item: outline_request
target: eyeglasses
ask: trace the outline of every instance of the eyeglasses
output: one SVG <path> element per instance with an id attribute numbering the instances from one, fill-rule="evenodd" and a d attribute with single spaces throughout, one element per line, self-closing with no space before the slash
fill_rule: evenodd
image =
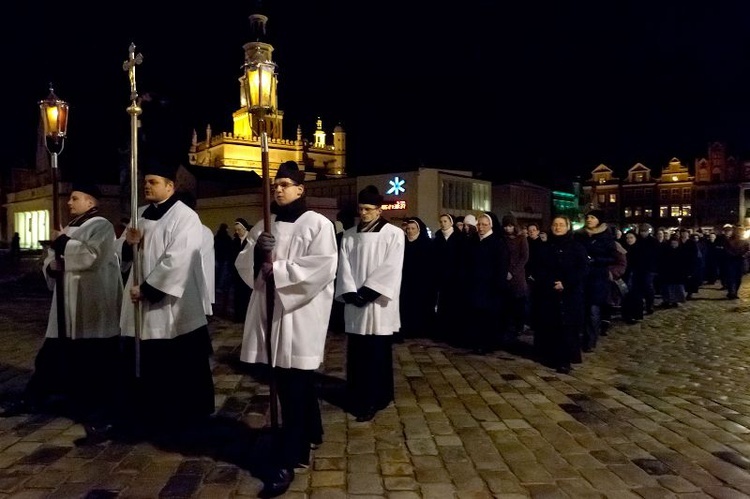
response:
<path id="1" fill-rule="evenodd" d="M 293 186 L 298 186 L 299 184 L 291 182 L 277 182 L 279 183 L 275 183 L 271 184 L 271 190 L 275 190 L 280 187 L 283 189 L 285 189 L 289 188 Z"/>

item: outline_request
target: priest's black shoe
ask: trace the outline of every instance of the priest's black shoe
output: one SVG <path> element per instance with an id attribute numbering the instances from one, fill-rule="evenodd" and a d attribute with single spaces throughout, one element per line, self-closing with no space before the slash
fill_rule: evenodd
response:
<path id="1" fill-rule="evenodd" d="M 258 497 L 263 499 L 276 497 L 286 492 L 294 479 L 294 470 L 290 468 L 279 468 L 268 474 L 263 480 L 264 485 L 263 489 L 259 492 Z"/>

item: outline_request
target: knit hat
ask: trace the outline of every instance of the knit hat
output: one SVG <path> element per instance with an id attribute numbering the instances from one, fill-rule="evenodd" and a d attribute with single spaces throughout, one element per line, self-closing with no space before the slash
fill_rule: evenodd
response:
<path id="1" fill-rule="evenodd" d="M 465 216 L 463 221 L 465 225 L 477 226 L 477 221 L 476 217 L 472 214 L 470 214 Z"/>
<path id="2" fill-rule="evenodd" d="M 604 221 L 604 211 L 599 209 L 592 209 L 585 215 L 594 217 L 598 220 L 600 224 Z"/>
<path id="3" fill-rule="evenodd" d="M 298 184 L 304 183 L 305 177 L 304 171 L 300 171 L 298 164 L 294 161 L 289 160 L 285 162 L 280 165 L 277 171 L 276 176 L 276 180 L 283 178 L 287 178 Z"/>
<path id="4" fill-rule="evenodd" d="M 383 204 L 384 199 L 376 187 L 372 185 L 368 185 L 359 192 L 358 197 L 358 204 L 373 205 L 379 207 Z"/>

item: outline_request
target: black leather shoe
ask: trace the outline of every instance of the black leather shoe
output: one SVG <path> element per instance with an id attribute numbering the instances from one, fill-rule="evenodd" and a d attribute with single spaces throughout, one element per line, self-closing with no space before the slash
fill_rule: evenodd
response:
<path id="1" fill-rule="evenodd" d="M 112 424 L 85 424 L 84 428 L 86 432 L 86 436 L 75 440 L 74 443 L 75 446 L 86 446 L 97 445 L 107 441 L 113 439 L 115 429 Z"/>
<path id="2" fill-rule="evenodd" d="M 359 422 L 365 422 L 369 421 L 373 419 L 376 413 L 375 409 L 374 408 L 370 408 L 356 416 L 356 421 Z"/>
<path id="3" fill-rule="evenodd" d="M 260 498 L 273 498 L 285 493 L 291 484 L 294 478 L 294 470 L 289 468 L 281 468 L 274 471 L 264 478 L 264 486 L 257 496 Z"/>

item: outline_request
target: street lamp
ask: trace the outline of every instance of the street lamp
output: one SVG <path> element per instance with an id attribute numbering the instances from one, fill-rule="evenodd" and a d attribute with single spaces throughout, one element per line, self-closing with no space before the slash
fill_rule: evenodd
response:
<path id="1" fill-rule="evenodd" d="M 276 66 L 270 59 L 270 52 L 265 51 L 258 47 L 251 57 L 247 59 L 244 67 L 244 80 L 243 85 L 248 115 L 248 121 L 251 130 L 255 118 L 261 148 L 263 219 L 264 231 L 270 232 L 270 218 L 271 188 L 268 143 L 265 116 L 275 110 L 276 83 L 277 79 Z M 270 418 L 273 429 L 278 429 L 278 403 L 271 338 L 275 296 L 275 287 L 272 280 L 266 280 L 266 335 L 265 340 L 269 370 Z M 265 262 L 272 263 L 271 251 L 264 254 Z"/>
<path id="2" fill-rule="evenodd" d="M 51 156 L 52 182 L 52 208 L 53 230 L 62 231 L 59 206 L 59 182 L 60 178 L 58 166 L 58 155 L 62 152 L 67 132 L 68 113 L 69 107 L 67 103 L 59 99 L 55 94 L 50 83 L 50 94 L 46 99 L 39 102 L 41 116 L 45 137 L 45 145 Z M 63 339 L 67 337 L 67 331 L 65 315 L 64 272 L 64 261 L 61 256 L 55 252 L 55 275 L 56 285 L 55 289 L 58 338 Z"/>
<path id="3" fill-rule="evenodd" d="M 64 147 L 64 140 L 67 134 L 68 111 L 69 107 L 67 103 L 56 96 L 50 83 L 50 94 L 46 99 L 39 102 L 42 123 L 44 130 L 46 147 L 51 156 L 51 161 L 53 189 L 53 224 L 54 230 L 61 230 L 59 207 L 59 181 L 58 156 L 62 151 Z"/>

